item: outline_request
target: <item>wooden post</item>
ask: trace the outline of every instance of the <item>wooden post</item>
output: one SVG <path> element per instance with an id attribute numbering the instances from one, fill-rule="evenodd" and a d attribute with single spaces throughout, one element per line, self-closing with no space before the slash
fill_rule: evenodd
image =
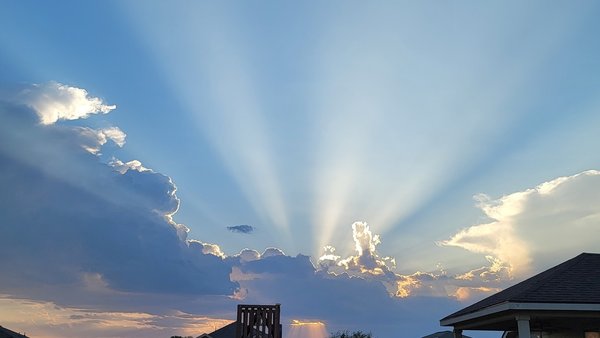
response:
<path id="1" fill-rule="evenodd" d="M 455 329 L 454 328 L 453 333 L 454 338 L 463 338 L 462 332 L 463 331 L 459 329 Z"/>

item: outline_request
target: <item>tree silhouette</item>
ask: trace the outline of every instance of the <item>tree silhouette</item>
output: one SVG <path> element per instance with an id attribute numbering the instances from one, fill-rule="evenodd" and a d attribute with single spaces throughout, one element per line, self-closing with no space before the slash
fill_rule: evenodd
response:
<path id="1" fill-rule="evenodd" d="M 331 334 L 329 338 L 373 338 L 372 334 L 371 333 L 367 333 L 360 331 L 358 331 L 350 332 L 346 330 L 344 331 L 338 331 L 334 333 Z"/>

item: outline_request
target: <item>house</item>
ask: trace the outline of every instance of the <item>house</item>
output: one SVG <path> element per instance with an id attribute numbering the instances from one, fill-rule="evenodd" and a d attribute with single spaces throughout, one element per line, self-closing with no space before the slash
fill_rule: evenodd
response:
<path id="1" fill-rule="evenodd" d="M 462 330 L 479 330 L 504 331 L 502 338 L 576 338 L 600 338 L 600 254 L 583 253 L 571 259 L 450 315 L 440 320 L 440 325 L 453 327 L 454 337 L 462 337 Z"/>
<path id="2" fill-rule="evenodd" d="M 18 333 L 8 329 L 1 326 L 0 327 L 0 338 L 28 338 L 26 335 Z"/>

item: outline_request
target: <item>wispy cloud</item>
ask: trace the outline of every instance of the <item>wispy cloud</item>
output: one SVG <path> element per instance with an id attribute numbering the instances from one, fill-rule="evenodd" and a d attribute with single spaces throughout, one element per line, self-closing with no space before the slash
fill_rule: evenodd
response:
<path id="1" fill-rule="evenodd" d="M 156 314 L 146 312 L 124 311 L 105 311 L 94 309 L 61 306 L 57 303 L 24 299 L 17 299 L 0 295 L 0 315 L 3 320 L 2 325 L 24 332 L 29 336 L 42 337 L 77 337 L 88 336 L 93 332 L 101 331 L 104 336 L 137 337 L 146 337 L 162 333 L 163 336 L 170 336 L 175 334 L 186 335 L 197 335 L 203 332 L 210 332 L 232 322 L 227 319 L 206 317 L 178 311 L 171 311 L 170 313 Z"/>

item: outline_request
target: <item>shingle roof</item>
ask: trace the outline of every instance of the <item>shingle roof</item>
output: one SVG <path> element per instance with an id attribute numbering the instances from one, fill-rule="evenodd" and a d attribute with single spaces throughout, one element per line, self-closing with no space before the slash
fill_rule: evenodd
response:
<path id="1" fill-rule="evenodd" d="M 600 304 L 600 254 L 583 253 L 567 261 L 530 278 L 467 307 L 444 318 L 443 320 L 475 312 L 491 306 L 506 302 L 517 303 L 558 303 L 581 304 Z"/>

